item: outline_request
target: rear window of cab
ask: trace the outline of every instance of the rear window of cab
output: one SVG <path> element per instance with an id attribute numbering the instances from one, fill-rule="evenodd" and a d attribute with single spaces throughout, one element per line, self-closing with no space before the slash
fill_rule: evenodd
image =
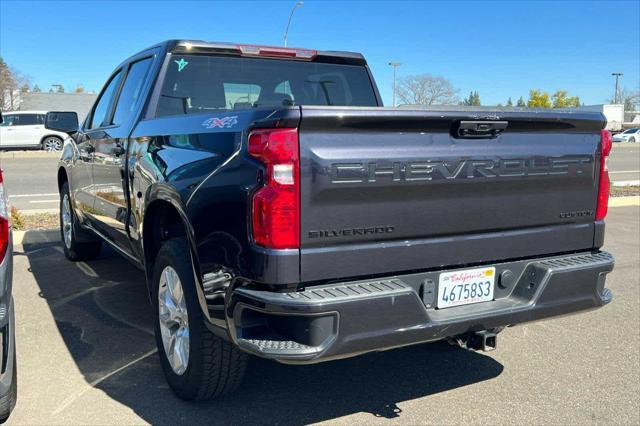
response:
<path id="1" fill-rule="evenodd" d="M 344 106 L 377 106 L 375 91 L 365 66 L 257 58 L 199 55 L 171 55 L 158 103 L 156 117 L 203 113 L 214 110 L 240 110 L 264 107 L 285 107 L 297 105 Z"/>

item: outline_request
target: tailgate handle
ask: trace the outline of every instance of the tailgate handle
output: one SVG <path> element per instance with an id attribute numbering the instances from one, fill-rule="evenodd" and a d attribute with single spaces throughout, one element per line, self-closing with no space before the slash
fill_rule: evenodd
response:
<path id="1" fill-rule="evenodd" d="M 460 121 L 457 132 L 457 137 L 462 138 L 495 138 L 507 128 L 508 122 L 506 121 Z"/>

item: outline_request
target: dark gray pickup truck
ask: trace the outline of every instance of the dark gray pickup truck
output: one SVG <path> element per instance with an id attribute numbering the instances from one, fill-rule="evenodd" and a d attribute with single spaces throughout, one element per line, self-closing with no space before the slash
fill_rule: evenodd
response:
<path id="1" fill-rule="evenodd" d="M 105 242 L 145 271 L 150 299 L 156 311 L 156 335 L 161 362 L 169 384 L 182 399 L 207 399 L 233 390 L 242 380 L 248 353 L 288 363 L 313 363 L 446 338 L 470 349 L 494 349 L 498 332 L 507 326 L 597 308 L 612 300 L 604 278 L 613 269 L 613 257 L 602 250 L 609 183 L 605 161 L 612 144 L 601 113 L 523 110 L 408 110 L 384 108 L 369 68 L 361 54 L 193 41 L 167 41 L 130 57 L 115 69 L 85 121 L 80 126 L 74 113 L 49 112 L 46 126 L 72 134 L 64 146 L 58 174 L 61 197 L 61 234 L 68 259 L 94 259 Z"/>

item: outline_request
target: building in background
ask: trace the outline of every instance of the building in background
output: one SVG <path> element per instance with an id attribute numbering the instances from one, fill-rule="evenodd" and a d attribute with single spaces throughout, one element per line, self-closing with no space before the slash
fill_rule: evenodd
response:
<path id="1" fill-rule="evenodd" d="M 27 110 L 50 111 L 73 111 L 77 112 L 80 122 L 82 122 L 92 107 L 97 97 L 97 94 L 81 93 L 59 93 L 28 92 L 20 94 L 18 109 L 23 111 Z"/>

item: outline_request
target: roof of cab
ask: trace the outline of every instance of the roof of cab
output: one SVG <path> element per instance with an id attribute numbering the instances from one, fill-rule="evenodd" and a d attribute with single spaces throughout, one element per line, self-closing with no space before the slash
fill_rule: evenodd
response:
<path id="1" fill-rule="evenodd" d="M 207 53 L 205 52 L 228 54 L 238 54 L 240 46 L 250 46 L 245 44 L 224 42 L 210 42 L 199 40 L 175 39 L 163 41 L 139 52 L 135 56 L 152 49 L 159 48 L 168 52 L 175 52 L 186 53 L 190 52 L 197 53 Z M 288 48 L 272 46 L 262 46 L 256 45 L 253 47 L 272 48 L 282 50 L 286 49 L 294 51 L 296 50 L 311 51 L 315 52 L 315 56 L 310 60 L 319 62 L 340 63 L 358 65 L 366 65 L 366 61 L 363 55 L 357 52 L 339 51 L 318 51 L 310 49 L 294 48 Z"/>

